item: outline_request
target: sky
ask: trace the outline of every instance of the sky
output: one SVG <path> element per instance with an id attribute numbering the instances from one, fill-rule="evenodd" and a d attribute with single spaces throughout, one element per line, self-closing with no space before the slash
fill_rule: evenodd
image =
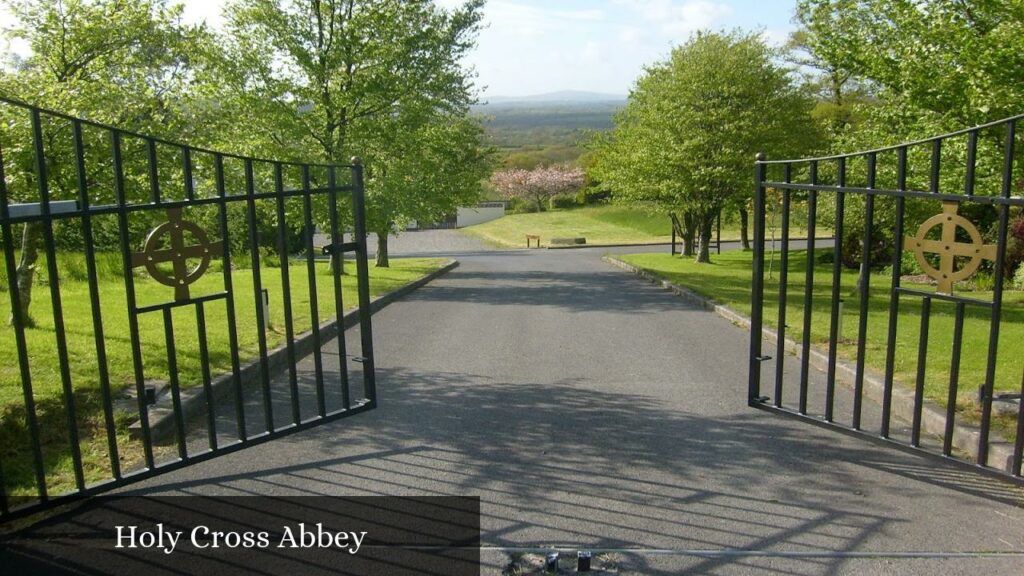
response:
<path id="1" fill-rule="evenodd" d="M 479 35 L 476 49 L 467 57 L 466 64 L 477 72 L 476 84 L 483 96 L 523 96 L 567 90 L 590 91 L 625 96 L 646 65 L 665 59 L 672 47 L 683 43 L 691 34 L 700 29 L 729 30 L 736 28 L 761 32 L 769 43 L 780 44 L 795 27 L 791 21 L 796 0 L 488 0 L 484 10 L 484 28 Z M 183 0 L 186 21 L 194 24 L 205 20 L 216 29 L 220 24 L 220 13 L 224 0 Z M 462 0 L 434 0 L 446 8 L 460 5 Z M 0 13 L 0 25 L 10 18 Z"/>

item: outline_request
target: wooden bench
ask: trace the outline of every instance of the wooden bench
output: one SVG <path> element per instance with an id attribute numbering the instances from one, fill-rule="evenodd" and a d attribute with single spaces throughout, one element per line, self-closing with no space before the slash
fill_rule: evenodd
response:
<path id="1" fill-rule="evenodd" d="M 540 248 L 540 236 L 536 235 L 526 234 L 526 242 L 527 248 L 531 248 L 531 240 L 536 240 L 536 248 Z"/>

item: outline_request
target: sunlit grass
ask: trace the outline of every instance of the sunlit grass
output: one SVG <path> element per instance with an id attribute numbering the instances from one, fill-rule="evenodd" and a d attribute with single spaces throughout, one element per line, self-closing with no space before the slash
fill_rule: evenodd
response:
<path id="1" fill-rule="evenodd" d="M 614 205 L 610 206 L 591 206 L 534 213 L 512 214 L 493 221 L 462 229 L 466 233 L 474 235 L 499 246 L 515 248 L 525 248 L 525 234 L 540 235 L 542 246 L 549 246 L 552 238 L 570 238 L 583 237 L 589 245 L 666 243 L 671 241 L 671 222 L 667 213 Z M 740 226 L 724 214 L 722 228 L 722 241 L 733 241 L 740 239 Z M 794 237 L 806 234 L 806 230 L 801 228 L 799 222 L 794 222 L 791 233 Z"/>

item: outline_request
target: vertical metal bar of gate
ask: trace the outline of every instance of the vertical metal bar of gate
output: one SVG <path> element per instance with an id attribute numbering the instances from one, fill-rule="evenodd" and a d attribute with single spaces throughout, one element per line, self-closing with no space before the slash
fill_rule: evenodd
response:
<path id="1" fill-rule="evenodd" d="M 121 479 L 121 469 L 113 407 L 113 401 L 106 349 L 96 256 L 93 242 L 85 241 L 84 246 L 90 304 L 92 312 L 92 324 L 99 380 L 101 390 L 109 460 L 112 476 L 116 479 Z M 81 226 L 83 238 L 87 240 L 93 237 L 87 176 L 86 172 L 83 130 L 82 123 L 76 119 L 72 124 L 75 161 L 76 182 L 78 189 L 78 201 L 83 214 Z M 5 179 L 0 170 L 0 182 Z M 6 200 L 0 198 L 0 203 L 6 204 Z"/>
<path id="2" fill-rule="evenodd" d="M 111 133 L 115 191 L 119 233 L 119 241 L 124 271 L 124 279 L 130 336 L 136 398 L 146 469 L 151 471 L 155 466 L 148 407 L 146 400 L 145 378 L 141 347 L 141 339 L 138 318 L 133 312 L 137 306 L 132 268 L 131 243 L 129 235 L 128 204 L 123 166 L 121 132 L 115 130 Z"/>
<path id="3" fill-rule="evenodd" d="M 273 168 L 274 187 L 276 199 L 276 208 L 278 252 L 280 261 L 282 300 L 285 326 L 285 342 L 288 367 L 288 379 L 290 396 L 291 412 L 293 424 L 298 424 L 301 420 L 295 340 L 294 323 L 291 299 L 291 284 L 289 270 L 288 244 L 283 175 L 283 165 L 278 161 Z"/>
<path id="4" fill-rule="evenodd" d="M 370 322 L 371 307 L 369 299 L 367 251 L 366 242 L 367 231 L 365 223 L 365 193 L 363 167 L 361 159 L 355 157 L 352 162 L 352 173 L 355 220 L 354 227 L 355 240 L 358 247 L 358 253 L 363 256 L 357 262 L 357 279 L 359 286 L 359 311 L 361 330 L 361 339 L 363 366 L 364 392 L 369 401 L 370 406 L 375 406 L 377 401 L 374 358 L 373 351 L 372 328 Z"/>
<path id="5" fill-rule="evenodd" d="M 840 157 L 838 161 L 837 187 L 841 190 L 835 194 L 835 213 L 833 229 L 833 250 L 831 306 L 828 352 L 828 366 L 826 380 L 824 419 L 828 422 L 834 421 L 835 386 L 838 351 L 838 345 L 841 338 L 840 328 L 842 320 L 842 297 L 841 292 L 842 252 L 843 224 L 846 198 L 845 193 L 841 189 L 846 185 L 846 158 Z"/>
<path id="6" fill-rule="evenodd" d="M 250 260 L 253 283 L 253 294 L 260 368 L 259 373 L 263 407 L 264 425 L 265 432 L 269 434 L 275 431 L 273 400 L 270 379 L 270 371 L 265 327 L 269 324 L 269 319 L 265 317 L 267 311 L 264 305 L 264 296 L 262 280 L 257 223 L 256 197 L 253 159 L 244 159 L 244 183 L 246 195 L 246 210 L 249 233 Z"/>
<path id="7" fill-rule="evenodd" d="M 335 320 L 338 332 L 336 339 L 339 362 L 347 358 L 347 346 L 344 334 L 344 310 L 341 277 L 344 264 L 344 251 L 332 249 L 329 254 L 331 259 L 335 308 Z M 329 195 L 329 218 L 331 229 L 331 238 L 332 246 L 339 246 L 343 244 L 343 231 L 340 226 L 339 213 L 336 192 Z M 347 411 L 350 407 L 350 401 L 349 378 L 346 370 L 340 370 L 340 389 L 342 397 L 342 408 Z M 337 185 L 337 177 L 336 170 L 333 166 L 328 168 L 328 188 L 335 189 Z"/>
<path id="8" fill-rule="evenodd" d="M 751 322 L 751 334 L 749 360 L 748 405 L 755 405 L 762 402 L 760 389 L 761 379 L 761 365 L 764 360 L 762 353 L 763 304 L 764 286 L 765 194 L 766 167 L 764 154 L 759 153 L 756 158 L 755 170 L 754 221 L 753 267 Z"/>
<path id="9" fill-rule="evenodd" d="M 852 428 L 859 430 L 861 426 L 863 403 L 864 378 L 868 319 L 868 309 L 870 294 L 870 277 L 871 255 L 873 248 L 873 227 L 875 198 L 874 194 L 868 194 L 866 198 L 864 233 L 861 250 L 861 264 L 858 281 L 859 293 L 859 315 L 856 360 L 856 371 L 854 389 L 854 399 Z M 871 153 L 868 157 L 867 172 L 867 189 L 874 189 L 876 184 L 876 175 L 877 155 Z"/>
<path id="10" fill-rule="evenodd" d="M 982 412 L 978 445 L 978 463 L 983 466 L 988 465 L 989 443 L 997 357 L 1002 316 L 1003 281 L 1005 258 L 1005 247 L 1008 235 L 1009 215 L 1009 205 L 1003 204 L 999 206 L 998 245 L 1003 248 L 998 250 L 994 271 L 995 279 L 991 312 L 989 344 L 985 380 L 982 392 Z M 1016 136 L 1016 120 L 1007 122 L 1001 195 L 1005 200 L 1012 196 L 1015 142 Z"/>
<path id="11" fill-rule="evenodd" d="M 310 172 L 309 166 L 305 164 L 302 168 L 302 195 L 303 213 L 306 226 L 304 233 L 305 241 L 308 284 L 310 307 L 311 327 L 313 346 L 312 354 L 314 363 L 316 404 L 319 417 L 324 417 L 326 413 L 325 402 L 325 393 L 323 381 L 322 341 L 320 333 L 320 325 L 318 299 L 318 295 L 312 237 L 313 233 L 313 221 Z"/>
<path id="12" fill-rule="evenodd" d="M 817 191 L 812 189 L 807 192 L 808 196 L 808 214 L 806 264 L 803 309 L 804 322 L 802 334 L 799 405 L 799 413 L 806 415 L 808 407 L 808 393 L 810 369 L 809 361 L 810 357 L 813 304 L 814 269 L 817 231 Z M 809 181 L 812 187 L 818 184 L 818 161 L 812 161 L 809 166 Z M 788 169 L 792 171 L 792 164 L 787 164 Z"/>
<path id="13" fill-rule="evenodd" d="M 785 358 L 787 319 L 789 251 L 791 190 L 783 189 L 782 209 L 782 219 L 780 269 L 778 304 L 779 308 L 777 326 L 776 358 Z M 782 401 L 785 371 L 785 362 L 779 361 L 776 365 L 774 398 L 776 407 L 781 407 Z M 784 182 L 791 183 L 792 175 L 791 164 L 784 165 Z"/>
<path id="14" fill-rule="evenodd" d="M 244 394 L 241 383 L 241 368 L 236 319 L 236 304 L 234 295 L 231 252 L 230 247 L 231 243 L 226 202 L 227 196 L 224 169 L 224 156 L 218 153 L 214 155 L 214 168 L 216 197 L 222 201 L 218 206 L 218 220 L 222 241 L 226 247 L 222 252 L 222 274 L 224 286 L 227 295 L 225 299 L 226 315 L 230 350 L 231 380 L 233 387 L 237 438 L 241 442 L 245 442 L 248 436 L 246 428 L 246 418 L 244 404 Z"/>
<path id="15" fill-rule="evenodd" d="M 882 407 L 880 436 L 887 439 L 890 435 L 890 426 L 892 410 L 892 401 L 898 329 L 903 242 L 904 226 L 905 196 L 899 194 L 896 198 L 896 218 L 894 236 L 897 247 L 893 253 L 891 281 L 889 296 L 888 325 Z M 897 192 L 905 192 L 907 187 L 907 146 L 900 146 L 897 151 Z"/>
<path id="16" fill-rule="evenodd" d="M 47 254 L 47 278 L 50 290 L 60 378 L 65 406 L 66 423 L 76 486 L 79 490 L 84 489 L 85 485 L 76 413 L 76 407 L 68 358 L 68 350 L 59 275 L 57 265 L 56 246 L 50 209 L 50 194 L 44 146 L 41 115 L 38 110 L 33 110 L 31 116 L 32 131 L 36 162 L 36 181 L 38 188 L 42 221 L 44 247 Z"/>

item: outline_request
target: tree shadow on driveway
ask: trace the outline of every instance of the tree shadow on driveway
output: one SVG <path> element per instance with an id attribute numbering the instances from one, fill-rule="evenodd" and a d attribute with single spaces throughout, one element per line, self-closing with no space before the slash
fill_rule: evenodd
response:
<path id="1" fill-rule="evenodd" d="M 582 381 L 567 378 L 552 384 L 516 384 L 493 381 L 481 375 L 387 369 L 379 370 L 382 401 L 379 409 L 343 424 L 329 424 L 196 467 L 199 478 L 175 482 L 171 476 L 145 492 L 172 493 L 367 495 L 479 495 L 482 500 L 482 540 L 485 546 L 507 548 L 564 546 L 581 549 L 753 550 L 783 552 L 819 551 L 991 550 L 999 547 L 988 535 L 1002 533 L 1008 542 L 1024 542 L 1024 528 L 1000 522 L 993 510 L 1014 510 L 1020 494 L 1004 483 L 964 485 L 958 474 L 922 458 L 881 448 L 756 411 L 710 417 L 677 409 L 653 397 L 621 391 L 591 389 Z M 841 555 L 787 557 L 786 573 L 833 573 L 847 558 Z M 738 562 L 761 567 L 772 558 L 691 557 L 672 572 L 705 573 L 722 564 Z M 631 568 L 643 573 L 661 573 L 655 558 L 630 556 Z"/>

